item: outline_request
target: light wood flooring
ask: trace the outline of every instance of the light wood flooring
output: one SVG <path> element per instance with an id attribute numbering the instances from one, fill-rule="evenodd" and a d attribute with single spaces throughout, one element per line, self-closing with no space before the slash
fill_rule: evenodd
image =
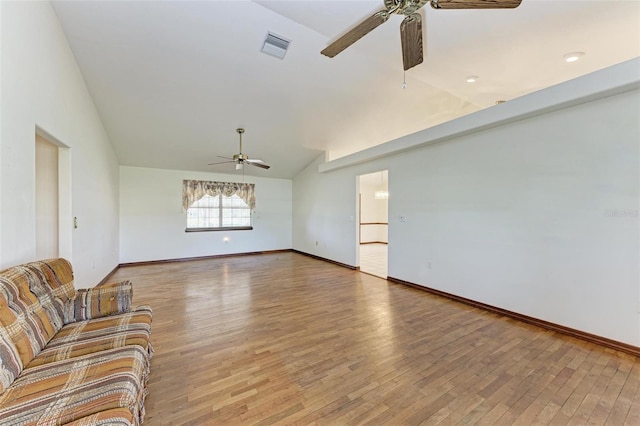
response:
<path id="1" fill-rule="evenodd" d="M 376 243 L 371 244 L 360 244 L 359 249 L 360 271 L 386 279 L 388 271 L 388 247 L 386 244 Z"/>
<path id="2" fill-rule="evenodd" d="M 152 305 L 154 312 L 152 339 L 156 351 L 151 368 L 145 425 L 315 424 L 319 425 L 514 424 L 583 424 L 640 425 L 640 363 L 637 358 L 531 326 L 382 279 L 290 252 L 120 268 L 112 278 L 133 280 L 135 303 Z"/>

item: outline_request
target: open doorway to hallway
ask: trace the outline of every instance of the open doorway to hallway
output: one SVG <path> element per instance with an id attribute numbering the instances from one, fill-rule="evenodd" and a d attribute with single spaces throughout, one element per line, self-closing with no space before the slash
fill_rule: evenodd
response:
<path id="1" fill-rule="evenodd" d="M 387 279 L 388 251 L 388 170 L 359 176 L 359 230 L 358 234 L 359 242 L 359 265 L 361 271 Z"/>
<path id="2" fill-rule="evenodd" d="M 54 258 L 59 256 L 59 170 L 58 147 L 40 135 L 35 133 L 35 153 L 36 209 L 36 259 L 42 259 Z"/>
<path id="3" fill-rule="evenodd" d="M 34 158 L 35 174 L 35 215 L 36 259 L 42 259 L 60 257 L 72 260 L 72 234 L 71 171 L 71 156 L 69 147 L 64 144 L 40 127 L 36 126 L 35 133 L 35 154 Z"/>

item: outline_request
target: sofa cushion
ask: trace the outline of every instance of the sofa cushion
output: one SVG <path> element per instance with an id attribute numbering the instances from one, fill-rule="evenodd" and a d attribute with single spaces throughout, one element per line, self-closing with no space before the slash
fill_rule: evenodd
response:
<path id="1" fill-rule="evenodd" d="M 32 262 L 24 266 L 39 269 L 45 276 L 44 284 L 53 298 L 58 298 L 64 303 L 73 299 L 76 293 L 72 268 L 70 262 L 61 258 Z"/>
<path id="2" fill-rule="evenodd" d="M 131 311 L 131 307 L 133 296 L 132 284 L 129 280 L 116 283 L 111 283 L 99 285 L 89 289 L 79 289 L 76 293 L 73 299 L 67 302 L 64 311 L 64 322 L 67 324 L 76 321 L 83 321 Z"/>
<path id="3" fill-rule="evenodd" d="M 10 340 L 7 344 L 3 345 L 8 355 L 6 363 L 7 369 L 9 365 L 19 361 L 20 372 L 24 365 L 28 364 L 40 350 L 38 338 L 34 336 L 34 328 L 28 320 L 28 316 L 17 314 L 8 304 L 7 300 L 0 293 L 0 327 L 3 340 Z M 11 363 L 9 359 L 15 357 L 16 353 L 19 359 Z M 5 365 L 5 358 L 3 353 L 3 365 Z M 10 369 L 15 371 L 15 366 Z"/>
<path id="4" fill-rule="evenodd" d="M 143 416 L 143 402 L 145 395 L 145 384 L 148 372 L 148 357 L 146 351 L 137 346 L 128 346 L 26 369 L 0 397 L 0 417 L 5 424 L 65 424 L 109 409 L 126 408 L 131 412 L 135 424 L 141 423 Z"/>
<path id="5" fill-rule="evenodd" d="M 0 296 L 0 394 L 15 380 L 15 378 L 19 375 L 23 368 L 22 360 L 18 350 L 14 342 L 14 338 L 11 334 L 11 330 L 15 328 L 11 325 L 18 319 L 8 306 L 6 300 Z M 5 327 L 5 323 L 10 325 Z"/>
<path id="6" fill-rule="evenodd" d="M 138 345 L 152 352 L 149 340 L 152 315 L 150 309 L 143 309 L 134 312 L 87 321 L 77 322 L 64 326 L 48 344 L 26 367 L 29 368 L 47 363 L 80 356 L 118 347 L 133 345 Z"/>
<path id="7" fill-rule="evenodd" d="M 74 421 L 66 424 L 66 426 L 128 426 L 136 424 L 131 412 L 128 409 L 120 408 L 103 411 Z"/>
<path id="8" fill-rule="evenodd" d="M 22 370 L 22 363 L 17 349 L 3 328 L 0 326 L 0 394 L 12 383 Z"/>
<path id="9" fill-rule="evenodd" d="M 61 313 L 55 305 L 50 295 L 46 290 L 43 283 L 45 279 L 44 275 L 39 270 L 21 265 L 0 271 L 0 295 L 6 299 L 8 305 L 18 317 L 21 325 L 31 340 L 36 355 L 63 325 L 63 319 Z"/>
<path id="10" fill-rule="evenodd" d="M 32 262 L 22 265 L 17 266 L 16 268 L 22 270 L 24 275 L 31 277 L 29 285 L 30 289 L 36 296 L 42 305 L 47 311 L 57 331 L 64 323 L 64 308 L 67 303 L 74 298 L 76 293 L 73 283 L 73 274 L 70 263 L 66 260 L 61 258 L 53 259 Z"/>

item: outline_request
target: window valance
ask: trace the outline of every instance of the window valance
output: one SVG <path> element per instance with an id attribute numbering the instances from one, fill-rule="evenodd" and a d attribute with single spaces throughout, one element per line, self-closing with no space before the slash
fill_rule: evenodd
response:
<path id="1" fill-rule="evenodd" d="M 185 211 L 194 203 L 206 195 L 212 196 L 223 195 L 229 197 L 235 194 L 241 198 L 251 209 L 255 209 L 255 184 L 243 183 L 206 181 L 192 180 L 183 180 L 183 197 L 182 204 Z"/>

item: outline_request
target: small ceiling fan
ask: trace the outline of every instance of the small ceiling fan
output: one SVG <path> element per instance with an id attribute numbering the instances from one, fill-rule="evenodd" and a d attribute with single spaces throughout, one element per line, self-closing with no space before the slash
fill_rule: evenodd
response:
<path id="1" fill-rule="evenodd" d="M 244 165 L 246 164 L 258 167 L 269 170 L 270 166 L 264 163 L 264 161 L 257 159 L 251 159 L 246 155 L 242 153 L 242 136 L 246 129 L 241 128 L 237 128 L 236 131 L 239 135 L 239 153 L 232 156 L 232 158 L 219 156 L 217 157 L 229 160 L 220 162 L 210 163 L 207 165 L 214 165 L 230 163 L 235 163 L 235 169 L 239 170 L 243 169 Z"/>
<path id="2" fill-rule="evenodd" d="M 405 71 L 423 62 L 423 48 L 422 17 L 418 11 L 430 1 L 431 5 L 434 9 L 483 9 L 514 8 L 519 6 L 522 0 L 384 0 L 385 10 L 379 11 L 356 26 L 320 52 L 324 55 L 332 58 L 341 52 L 380 25 L 387 21 L 392 14 L 406 15 L 400 26 L 404 69 Z"/>

